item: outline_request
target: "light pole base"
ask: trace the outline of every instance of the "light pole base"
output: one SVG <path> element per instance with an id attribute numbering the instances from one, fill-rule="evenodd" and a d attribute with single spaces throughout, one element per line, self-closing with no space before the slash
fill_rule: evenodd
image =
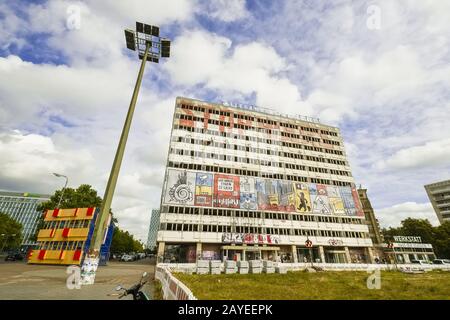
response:
<path id="1" fill-rule="evenodd" d="M 100 256 L 98 250 L 93 250 L 95 251 L 90 251 L 86 256 L 81 267 L 81 279 L 80 281 L 81 285 L 93 285 L 95 281 L 95 277 L 96 273 L 99 263 Z"/>

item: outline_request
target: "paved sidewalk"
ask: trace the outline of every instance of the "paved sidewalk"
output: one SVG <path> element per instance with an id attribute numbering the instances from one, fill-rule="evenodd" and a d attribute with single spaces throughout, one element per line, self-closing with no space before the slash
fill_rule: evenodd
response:
<path id="1" fill-rule="evenodd" d="M 114 289 L 119 284 L 126 288 L 131 286 L 139 281 L 142 274 L 145 270 L 149 274 L 148 278 L 150 281 L 144 287 L 144 291 L 150 296 L 152 296 L 153 285 L 154 265 L 148 259 L 132 262 L 109 262 L 108 266 L 99 267 L 97 272 L 95 284 L 91 286 L 83 286 L 79 289 L 69 290 L 66 285 L 67 277 L 70 275 L 66 273 L 67 266 L 57 266 L 29 265 L 23 262 L 4 262 L 0 263 L 0 300 L 12 300 L 16 299 L 37 300 L 57 299 L 70 300 L 77 300 L 81 299 L 92 300 L 118 300 L 118 298 L 107 296 L 107 294 L 115 292 Z M 133 298 L 129 296 L 121 300 L 129 299 Z"/>

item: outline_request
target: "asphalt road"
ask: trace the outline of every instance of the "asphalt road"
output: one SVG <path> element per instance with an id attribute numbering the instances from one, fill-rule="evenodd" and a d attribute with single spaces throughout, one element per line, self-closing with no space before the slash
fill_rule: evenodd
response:
<path id="1" fill-rule="evenodd" d="M 109 262 L 107 266 L 101 266 L 97 271 L 95 285 L 83 286 L 79 289 L 69 289 L 66 283 L 69 276 L 66 266 L 36 265 L 29 265 L 24 262 L 4 262 L 3 259 L 0 263 L 0 300 L 51 300 L 55 299 L 70 300 L 118 300 L 118 298 L 113 296 L 108 296 L 109 293 L 114 293 L 115 289 L 118 285 L 127 288 L 138 282 L 141 277 L 143 272 L 147 272 L 149 281 L 142 290 L 151 297 L 153 293 L 154 262 L 149 259 L 145 259 L 133 262 Z M 133 299 L 129 296 L 121 300 Z"/>

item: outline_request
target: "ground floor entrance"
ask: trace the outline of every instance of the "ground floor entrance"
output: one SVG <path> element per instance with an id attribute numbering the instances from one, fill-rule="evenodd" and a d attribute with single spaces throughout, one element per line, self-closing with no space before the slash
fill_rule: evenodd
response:
<path id="1" fill-rule="evenodd" d="M 323 246 L 315 246 L 308 248 L 304 246 L 288 245 L 256 245 L 234 244 L 226 245 L 218 243 L 185 243 L 181 244 L 167 243 L 159 243 L 158 248 L 158 261 L 168 263 L 194 263 L 198 260 L 232 260 L 236 261 L 245 260 L 267 260 L 286 263 L 374 263 L 371 248 L 365 247 Z M 412 259 L 415 255 L 410 257 L 404 254 L 397 256 L 398 263 L 403 263 Z M 417 259 L 423 258 L 423 252 L 422 255 L 417 254 Z M 428 256 L 423 259 L 430 259 Z"/>

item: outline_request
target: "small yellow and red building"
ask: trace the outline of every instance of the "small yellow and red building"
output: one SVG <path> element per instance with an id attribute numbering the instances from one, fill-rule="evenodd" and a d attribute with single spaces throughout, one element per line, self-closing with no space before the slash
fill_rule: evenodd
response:
<path id="1" fill-rule="evenodd" d="M 96 221 L 99 214 L 99 208 L 90 207 L 92 208 L 83 208 L 61 209 L 47 210 L 44 214 L 44 226 L 39 232 L 37 237 L 38 247 L 28 253 L 28 263 L 35 264 L 81 265 L 85 255 L 89 248 L 93 235 Z M 112 221 L 112 216 L 110 215 L 108 221 L 106 232 L 100 252 L 100 265 L 105 264 L 109 257 L 109 251 L 112 239 L 114 228 Z"/>

